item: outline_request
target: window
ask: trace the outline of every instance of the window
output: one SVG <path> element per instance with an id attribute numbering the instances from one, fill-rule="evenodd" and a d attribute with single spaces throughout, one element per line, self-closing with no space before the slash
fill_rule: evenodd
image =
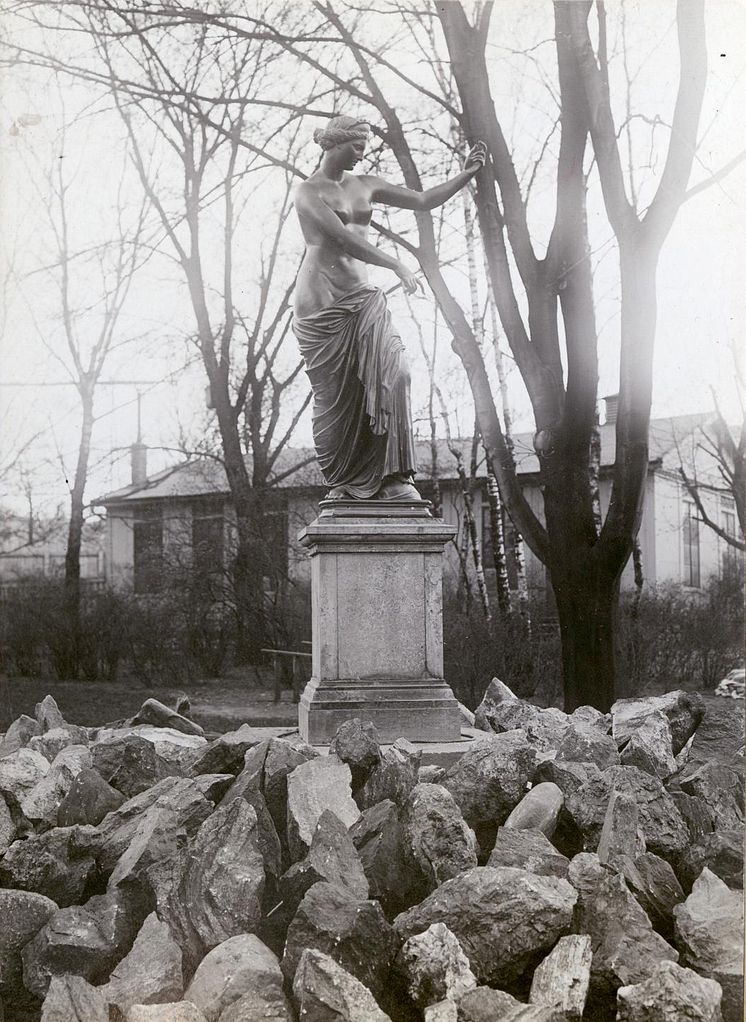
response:
<path id="1" fill-rule="evenodd" d="M 736 517 L 734 500 L 724 497 L 721 500 L 722 527 L 727 536 L 737 539 L 739 535 L 739 530 Z M 739 559 L 736 548 L 723 539 L 722 544 L 721 569 L 724 573 L 737 567 Z"/>
<path id="2" fill-rule="evenodd" d="M 194 575 L 203 580 L 222 571 L 224 563 L 224 519 L 222 505 L 193 507 L 192 522 L 192 566 Z"/>
<path id="3" fill-rule="evenodd" d="M 264 575 L 273 580 L 287 576 L 288 566 L 288 514 L 286 505 L 282 497 L 273 495 L 268 500 L 261 520 L 258 524 L 258 530 L 262 541 L 265 560 Z"/>
<path id="4" fill-rule="evenodd" d="M 683 552 L 684 556 L 683 563 L 683 580 L 686 585 L 699 588 L 700 584 L 700 558 L 699 535 L 699 521 L 696 515 L 696 509 L 694 503 L 684 502 L 683 536 Z"/>
<path id="5" fill-rule="evenodd" d="M 142 594 L 154 592 L 161 588 L 163 573 L 163 529 L 162 508 L 158 506 L 136 509 L 133 527 L 134 592 Z"/>

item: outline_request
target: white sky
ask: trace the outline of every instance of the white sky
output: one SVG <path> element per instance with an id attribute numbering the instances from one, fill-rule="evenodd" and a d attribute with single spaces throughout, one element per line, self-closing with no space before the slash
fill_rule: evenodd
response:
<path id="1" fill-rule="evenodd" d="M 43 176 L 54 171 L 60 156 L 71 187 L 71 231 L 78 244 L 103 237 L 120 183 L 130 217 L 138 202 L 138 186 L 121 153 L 122 128 L 114 114 L 105 114 L 92 91 L 64 82 L 61 94 L 47 73 L 25 70 L 4 76 L 0 101 L 1 202 L 6 262 L 12 252 L 14 276 L 4 275 L 0 369 L 0 449 L 8 451 L 25 436 L 42 433 L 25 465 L 32 475 L 37 502 L 53 507 L 68 500 L 66 477 L 73 471 L 79 416 L 72 387 L 38 387 L 39 383 L 65 380 L 57 294 L 50 276 L 39 269 L 49 263 L 50 244 Z M 711 408 L 713 387 L 728 414 L 738 415 L 730 346 L 741 344 L 745 314 L 746 163 L 735 172 L 685 204 L 664 247 L 659 268 L 659 305 L 653 416 L 681 414 Z M 182 369 L 191 323 L 185 290 L 170 260 L 155 254 L 133 287 L 122 325 L 122 336 L 145 338 L 114 353 L 104 379 L 153 381 L 141 384 L 144 440 L 155 447 L 174 447 L 180 431 L 197 436 L 205 431 L 204 378 L 200 364 Z M 501 121 L 515 148 L 517 168 L 522 175 L 555 116 L 542 77 L 553 78 L 553 45 L 538 46 L 534 61 L 510 53 L 551 38 L 551 6 L 536 0 L 502 0 L 496 5 L 490 48 L 494 72 L 492 88 Z M 693 184 L 725 164 L 746 145 L 743 112 L 746 48 L 746 6 L 739 0 L 709 0 L 706 6 L 710 73 Z M 669 119 L 678 75 L 672 3 L 667 0 L 626 1 L 633 108 Z M 136 387 L 122 385 L 100 388 L 88 499 L 128 482 L 126 450 L 136 431 Z M 597 259 L 597 318 L 601 341 L 600 397 L 616 389 L 619 313 L 615 250 L 611 229 L 593 197 L 588 209 L 591 243 Z M 465 375 L 441 330 L 441 382 L 452 410 L 452 431 L 470 434 L 473 414 Z M 277 180 L 266 174 L 239 247 L 249 279 L 266 212 L 277 198 Z M 416 420 L 423 415 L 427 384 L 413 329 L 401 297 L 390 304 L 408 348 L 414 372 L 413 409 Z M 633 133 L 635 176 L 644 203 L 647 185 L 661 166 L 661 151 L 648 149 L 649 127 L 638 121 Z M 551 164 L 538 175 L 529 213 L 538 238 L 547 230 L 553 203 Z M 528 403 L 516 371 L 511 373 L 511 393 L 519 429 L 531 429 Z M 286 261 L 291 265 L 303 249 L 297 225 L 290 223 L 284 244 Z M 17 509 L 24 507 L 14 479 L 0 489 L 0 502 Z M 431 299 L 415 305 L 427 337 L 432 338 Z M 466 309 L 469 301 L 462 269 L 447 274 Z M 82 120 L 59 141 L 62 106 L 68 114 L 82 113 Z M 612 54 L 619 35 L 618 2 L 609 4 Z M 308 412 L 296 433 L 295 444 L 311 444 Z M 173 453 L 152 451 L 151 470 L 174 460 Z M 375 270 L 371 280 L 387 288 L 395 282 L 391 275 Z M 87 275 L 76 284 L 80 298 L 96 283 Z M 451 214 L 458 229 L 462 224 L 459 199 L 453 199 Z M 373 37 L 391 24 L 382 20 L 370 26 Z M 286 357 L 289 364 L 296 354 L 291 336 Z M 22 117 L 39 123 L 18 125 Z"/>

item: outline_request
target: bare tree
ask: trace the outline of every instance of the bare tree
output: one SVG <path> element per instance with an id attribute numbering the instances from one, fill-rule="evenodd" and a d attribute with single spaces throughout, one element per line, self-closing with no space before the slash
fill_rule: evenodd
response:
<path id="1" fill-rule="evenodd" d="M 145 201 L 129 213 L 119 185 L 111 224 L 102 242 L 92 239 L 76 240 L 71 224 L 82 197 L 72 175 L 66 173 L 64 159 L 55 159 L 52 171 L 42 172 L 43 182 L 37 189 L 50 229 L 52 259 L 29 272 L 26 279 L 25 297 L 39 337 L 51 356 L 63 367 L 77 393 L 81 421 L 73 473 L 63 467 L 70 491 L 64 578 L 64 608 L 68 640 L 57 656 L 56 668 L 61 677 L 77 677 L 81 658 L 81 585 L 80 556 L 92 437 L 95 425 L 95 399 L 102 372 L 112 353 L 124 344 L 131 344 L 134 338 L 122 334 L 121 318 L 133 280 L 143 260 L 142 244 L 147 210 Z M 30 290 L 37 287 L 40 274 L 51 280 L 59 298 L 53 314 L 53 326 L 39 320 Z M 59 151 L 64 152 L 66 124 L 58 139 Z"/>
<path id="2" fill-rule="evenodd" d="M 679 0 L 677 18 L 681 70 L 666 156 L 653 199 L 642 213 L 636 203 L 640 181 L 628 192 L 611 102 L 604 5 L 597 3 L 598 41 L 594 48 L 589 27 L 590 0 L 554 3 L 559 115 L 551 133 L 559 131 L 554 222 L 546 254 L 538 255 L 527 215 L 527 188 L 522 187 L 490 87 L 486 49 L 494 12 L 493 3 L 476 4 L 474 24 L 458 1 L 423 10 L 397 9 L 397 20 L 387 22 L 399 43 L 404 28 L 424 57 L 418 79 L 387 58 L 393 35 L 374 43 L 366 32 L 366 12 L 340 1 L 318 0 L 291 10 L 226 6 L 215 11 L 166 4 L 149 11 L 150 23 L 212 25 L 231 37 L 267 47 L 314 77 L 312 103 L 294 104 L 281 89 L 245 101 L 284 114 L 283 130 L 293 130 L 304 115 L 327 116 L 332 110 L 314 107 L 325 86 L 337 101 L 343 97 L 372 122 L 377 138 L 388 145 L 407 187 L 421 193 L 423 170 L 438 147 L 436 130 L 419 115 L 408 122 L 402 94 L 442 118 L 458 120 L 466 139 L 486 141 L 491 159 L 476 179 L 475 195 L 479 227 L 501 325 L 532 402 L 544 508 L 542 519 L 535 514 L 522 491 L 474 329 L 444 276 L 432 216 L 425 203 L 412 200 L 417 234 L 377 227 L 420 262 L 472 388 L 481 437 L 511 520 L 533 552 L 548 568 L 557 604 L 562 639 L 565 707 L 589 703 L 605 710 L 614 698 L 614 616 L 621 572 L 632 551 L 639 526 L 647 470 L 658 256 L 681 204 L 703 186 L 687 189 L 695 149 L 706 71 L 702 0 Z M 611 502 L 599 534 L 594 522 L 588 461 L 597 399 L 598 354 L 591 258 L 586 219 L 586 194 L 597 181 L 618 249 L 621 290 L 620 398 Z M 170 82 L 170 102 L 193 111 L 200 107 L 198 85 Z M 276 167 L 288 168 L 291 162 L 278 147 L 277 136 L 252 147 Z M 442 87 L 443 54 L 433 18 L 439 18 L 459 104 Z M 201 130 L 230 131 L 212 109 L 201 103 Z M 717 180 L 740 160 L 742 153 L 712 177 Z M 386 94 L 392 80 L 396 82 L 397 107 Z M 545 143 L 539 159 L 551 154 Z"/>
<path id="3" fill-rule="evenodd" d="M 739 427 L 728 424 L 716 402 L 716 409 L 711 419 L 693 434 L 691 458 L 686 458 L 682 455 L 681 446 L 677 444 L 679 456 L 679 473 L 686 489 L 694 503 L 701 521 L 729 546 L 742 552 L 746 551 L 745 533 L 746 495 L 746 413 Z M 718 522 L 717 517 L 707 505 L 707 494 L 732 499 L 734 509 L 733 524 L 729 529 L 724 522 Z M 698 454 L 706 460 L 708 469 L 703 475 L 697 472 Z M 734 526 L 737 518 L 738 527 Z"/>
<path id="4" fill-rule="evenodd" d="M 107 68 L 117 108 L 126 127 L 141 184 L 158 217 L 187 285 L 195 327 L 194 337 L 209 384 L 210 403 L 214 409 L 236 522 L 236 547 L 232 573 L 242 653 L 254 661 L 266 639 L 264 578 L 276 574 L 264 533 L 269 492 L 278 475 L 277 461 L 311 398 L 306 387 L 289 415 L 285 415 L 303 364 L 295 355 L 289 366 L 283 356 L 291 318 L 290 301 L 295 273 L 280 269 L 282 233 L 290 210 L 293 133 L 287 145 L 284 176 L 267 249 L 261 248 L 255 287 L 236 286 L 237 267 L 254 217 L 266 218 L 266 208 L 258 208 L 253 186 L 267 166 L 260 152 L 247 150 L 246 143 L 258 125 L 246 117 L 270 59 L 262 43 L 212 31 L 209 25 L 187 26 L 177 53 L 168 60 L 169 48 L 144 29 L 135 15 L 125 11 L 116 16 L 121 31 L 128 31 L 128 56 L 136 63 L 137 87 L 116 68 L 121 55 L 110 19 L 88 22 Z M 151 125 L 155 148 L 165 145 L 178 167 L 183 183 L 181 194 L 171 203 L 142 131 L 145 124 Z M 209 224 L 220 223 L 217 260 L 208 255 Z M 201 89 L 214 90 L 215 100 L 196 98 Z M 193 94 L 188 105 L 173 96 L 186 90 Z"/>

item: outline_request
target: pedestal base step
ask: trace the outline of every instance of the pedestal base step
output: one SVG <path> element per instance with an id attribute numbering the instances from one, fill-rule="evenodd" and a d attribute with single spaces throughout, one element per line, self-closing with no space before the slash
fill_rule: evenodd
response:
<path id="1" fill-rule="evenodd" d="M 401 737 L 418 742 L 454 742 L 461 738 L 461 722 L 458 704 L 449 687 L 443 679 L 408 679 L 384 678 L 323 681 L 312 678 L 301 696 L 299 708 L 299 730 L 304 740 L 312 745 L 328 745 L 341 724 L 355 717 L 372 722 L 377 728 L 381 742 L 390 743 Z"/>

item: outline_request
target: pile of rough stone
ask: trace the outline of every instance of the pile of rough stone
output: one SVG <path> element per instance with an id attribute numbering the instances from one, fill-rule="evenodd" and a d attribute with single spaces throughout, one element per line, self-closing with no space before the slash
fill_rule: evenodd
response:
<path id="1" fill-rule="evenodd" d="M 495 679 L 476 713 L 475 725 L 483 732 L 450 767 L 421 766 L 419 751 L 404 739 L 382 750 L 372 725 L 351 719 L 340 728 L 327 756 L 293 736 L 265 739 L 248 724 L 209 742 L 186 716 L 151 703 L 127 726 L 89 729 L 66 723 L 51 696 L 13 723 L 0 742 L 0 989 L 6 1022 L 37 1019 L 47 1022 L 386 1022 L 468 1022 L 597 1020 L 735 1022 L 742 1018 L 743 944 L 742 868 L 743 794 L 738 753 L 709 760 L 697 743 L 703 700 L 684 693 L 618 702 L 607 716 L 585 706 L 570 715 L 524 703 Z"/>

